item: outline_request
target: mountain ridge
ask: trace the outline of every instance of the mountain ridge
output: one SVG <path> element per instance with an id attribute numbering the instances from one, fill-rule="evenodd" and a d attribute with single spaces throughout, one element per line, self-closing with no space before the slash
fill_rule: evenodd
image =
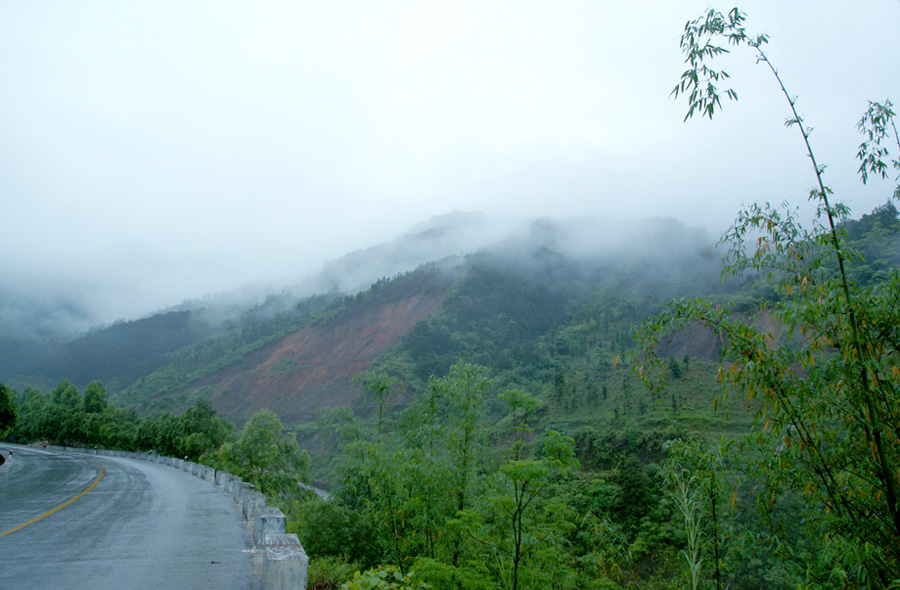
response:
<path id="1" fill-rule="evenodd" d="M 199 398 L 210 399 L 221 414 L 241 425 L 256 410 L 269 406 L 289 422 L 309 422 L 323 409 L 349 405 L 366 412 L 365 395 L 352 377 L 366 370 L 383 371 L 401 379 L 406 396 L 424 390 L 431 375 L 441 376 L 456 362 L 477 362 L 492 371 L 503 384 L 557 397 L 568 375 L 579 375 L 574 391 L 595 396 L 589 383 L 601 383 L 633 347 L 632 328 L 673 298 L 694 296 L 737 297 L 750 312 L 772 292 L 758 276 L 724 285 L 719 282 L 720 263 L 707 233 L 668 218 L 651 218 L 627 224 L 590 219 L 544 220 L 506 226 L 500 234 L 478 229 L 480 248 L 379 277 L 367 289 L 354 294 L 331 292 L 300 298 L 285 289 L 229 315 L 210 315 L 197 305 L 111 326 L 48 348 L 0 338 L 0 380 L 15 387 L 34 385 L 48 389 L 63 377 L 82 388 L 91 380 L 103 380 L 112 402 L 145 414 L 183 410 Z M 874 275 L 897 263 L 896 210 L 876 212 L 846 226 L 848 233 L 877 252 L 861 270 Z M 465 223 L 488 224 L 483 216 L 458 213 L 417 228 L 401 242 L 421 249 L 421 257 L 468 250 L 467 244 L 447 236 L 470 236 Z M 715 360 L 718 346 L 708 332 L 692 329 L 661 344 L 662 356 Z M 401 249 L 398 242 L 353 253 L 344 267 L 353 270 L 367 259 L 386 260 L 385 251 Z M 420 247 L 437 235 L 440 247 Z"/>
<path id="2" fill-rule="evenodd" d="M 674 278 L 673 272 L 701 264 L 708 280 L 710 261 L 702 256 L 710 241 L 707 234 L 669 219 L 641 220 L 628 224 L 582 219 L 499 222 L 481 214 L 455 212 L 419 225 L 396 241 L 355 252 L 332 264 L 325 283 L 331 291 L 298 300 L 295 290 L 285 289 L 228 315 L 194 301 L 146 318 L 118 323 L 75 340 L 43 347 L 0 340 L 0 349 L 18 349 L 21 354 L 0 360 L 0 379 L 15 385 L 30 384 L 48 388 L 64 377 L 80 387 L 97 378 L 105 382 L 111 401 L 144 413 L 185 409 L 196 397 L 211 398 L 221 414 L 240 424 L 255 411 L 270 405 L 289 420 L 308 420 L 325 405 L 361 404 L 362 392 L 351 383 L 353 374 L 366 370 L 395 346 L 407 367 L 394 370 L 419 375 L 413 389 L 423 387 L 430 373 L 444 371 L 448 364 L 470 355 L 482 323 L 498 331 L 489 337 L 516 340 L 495 356 L 510 358 L 523 351 L 537 354 L 529 338 L 558 329 L 566 319 L 565 306 L 579 306 L 596 285 L 625 277 L 641 287 Z M 395 270 L 376 279 L 368 290 L 352 294 L 335 291 L 335 278 L 365 276 L 357 272 L 368 261 L 378 262 L 368 273 L 386 269 L 380 264 L 389 259 L 401 259 L 401 267 L 423 260 L 416 270 Z M 447 335 L 461 326 L 422 329 L 434 316 L 472 312 L 469 343 Z M 26 356 L 29 362 L 14 366 L 10 369 L 10 360 Z M 511 321 L 499 328 L 491 318 L 506 317 Z M 351 323 L 353 317 L 358 325 L 341 333 L 338 326 Z M 330 351 L 332 364 L 326 351 L 318 356 L 304 346 Z M 455 303 L 449 312 L 445 309 L 448 293 Z M 414 295 L 416 282 L 430 287 Z M 389 253 L 416 250 L 403 258 Z M 447 344 L 446 351 L 437 351 L 434 344 Z M 408 298 L 388 305 L 389 297 Z M 368 349 L 363 344 L 367 339 L 377 344 Z M 653 236 L 664 237 L 666 244 L 655 242 Z M 160 324 L 158 334 L 146 329 Z M 302 344 L 304 337 L 317 344 Z"/>

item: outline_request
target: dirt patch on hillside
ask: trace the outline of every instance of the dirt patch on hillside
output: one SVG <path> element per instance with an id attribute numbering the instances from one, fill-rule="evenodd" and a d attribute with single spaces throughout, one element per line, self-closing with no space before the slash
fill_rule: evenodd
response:
<path id="1" fill-rule="evenodd" d="M 671 357 L 679 359 L 686 355 L 692 358 L 708 361 L 720 361 L 723 342 L 721 336 L 696 322 L 692 322 L 684 330 L 672 332 L 663 337 L 655 348 L 656 354 L 663 358 Z M 782 332 L 782 327 L 768 310 L 760 310 L 752 314 L 744 314 L 740 316 L 740 320 L 756 326 L 768 336 L 767 344 L 770 348 L 777 346 L 785 336 Z"/>
<path id="2" fill-rule="evenodd" d="M 408 284 L 388 289 L 353 306 L 326 323 L 305 327 L 268 346 L 245 357 L 242 363 L 225 368 L 199 380 L 182 392 L 191 396 L 203 389 L 203 396 L 211 399 L 218 412 L 240 427 L 256 411 L 268 407 L 277 413 L 284 422 L 311 421 L 320 408 L 358 405 L 364 393 L 351 381 L 355 375 L 370 368 L 374 360 L 394 345 L 418 323 L 441 309 L 450 283 L 449 277 L 441 280 L 422 281 L 411 289 Z"/>

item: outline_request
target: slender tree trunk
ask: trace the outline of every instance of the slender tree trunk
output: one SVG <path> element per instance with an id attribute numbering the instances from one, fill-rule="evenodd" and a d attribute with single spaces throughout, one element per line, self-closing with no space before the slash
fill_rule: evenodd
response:
<path id="1" fill-rule="evenodd" d="M 713 523 L 713 531 L 714 537 L 713 541 L 714 545 L 715 572 L 716 580 L 716 590 L 721 590 L 722 586 L 721 584 L 719 558 L 719 538 L 716 508 L 716 495 L 714 491 L 711 500 L 711 507 Z"/>

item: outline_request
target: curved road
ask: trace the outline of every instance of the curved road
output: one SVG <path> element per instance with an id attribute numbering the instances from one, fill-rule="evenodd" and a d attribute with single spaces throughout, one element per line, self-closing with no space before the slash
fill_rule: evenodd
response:
<path id="1" fill-rule="evenodd" d="M 13 450 L 13 458 L 0 471 L 0 587 L 4 590 L 70 590 L 108 588 L 126 588 L 139 590 L 216 589 L 242 590 L 258 588 L 259 583 L 252 574 L 252 555 L 245 526 L 233 502 L 214 485 L 168 466 L 130 459 L 51 452 L 2 444 L 3 451 Z"/>

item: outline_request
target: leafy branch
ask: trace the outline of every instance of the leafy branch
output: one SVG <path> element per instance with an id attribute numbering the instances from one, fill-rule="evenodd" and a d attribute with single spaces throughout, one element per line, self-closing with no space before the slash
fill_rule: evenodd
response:
<path id="1" fill-rule="evenodd" d="M 889 142 L 893 131 L 893 142 L 897 144 L 900 153 L 900 134 L 898 134 L 892 102 L 887 98 L 883 103 L 869 101 L 869 106 L 866 112 L 857 124 L 857 128 L 866 139 L 859 147 L 857 158 L 860 162 L 859 171 L 863 184 L 867 184 L 869 172 L 879 175 L 885 180 L 888 173 L 888 166 L 884 160 L 890 159 L 892 169 L 899 171 L 894 180 L 897 184 L 893 194 L 894 198 L 900 200 L 900 157 L 891 159 L 888 149 L 882 146 L 882 142 Z"/>
<path id="2" fill-rule="evenodd" d="M 884 301 L 896 301 L 897 272 L 890 281 L 867 291 L 859 288 L 848 278 L 847 264 L 861 258 L 848 244 L 840 222 L 850 215 L 847 206 L 832 202 L 832 191 L 824 181 L 825 166 L 818 164 L 810 140 L 812 132 L 797 109 L 797 96 L 792 96 L 763 48 L 770 42 L 766 35 L 750 35 L 745 27 L 746 15 L 736 8 L 725 14 L 712 9 L 686 24 L 679 44 L 688 67 L 671 94 L 688 98 L 686 120 L 697 114 L 711 119 L 722 106 L 722 99 L 737 100 L 736 91 L 716 87 L 731 77 L 712 63 L 732 48 L 746 47 L 755 54 L 756 63 L 767 65 L 787 101 L 791 112 L 784 125 L 798 128 L 816 177 L 816 187 L 810 191 L 809 200 L 818 203 L 814 232 L 804 230 L 790 211 L 782 213 L 768 205 L 754 205 L 741 212 L 736 222 L 720 241 L 728 246 L 723 278 L 748 271 L 778 273 L 778 290 L 784 297 L 774 305 L 773 313 L 783 326 L 801 334 L 801 350 L 776 344 L 766 332 L 730 315 L 729 310 L 701 300 L 678 302 L 639 329 L 650 365 L 659 369 L 660 363 L 653 353 L 658 334 L 683 328 L 695 321 L 717 332 L 731 365 L 728 371 L 719 370 L 719 380 L 745 388 L 751 398 L 759 391 L 766 399 L 759 418 L 784 433 L 783 443 L 797 437 L 799 444 L 790 452 L 779 455 L 777 465 L 799 461 L 807 471 L 806 492 L 819 486 L 836 531 L 863 544 L 870 565 L 885 585 L 897 572 L 891 564 L 900 559 L 896 541 L 900 536 L 900 487 L 897 470 L 898 412 L 896 380 L 900 379 L 900 351 L 894 346 L 897 317 L 885 311 Z M 900 160 L 892 159 L 886 144 L 899 141 L 892 102 L 873 103 L 857 125 L 865 138 L 857 153 L 863 183 L 870 173 L 886 177 L 890 167 L 900 171 Z M 773 482 L 785 479 L 784 473 L 801 473 L 794 468 L 777 471 L 764 465 Z M 868 548 L 875 537 L 884 553 L 879 557 Z M 745 249 L 756 237 L 752 255 Z M 893 196 L 900 199 L 900 183 Z M 872 526 L 859 526 L 866 519 Z"/>

